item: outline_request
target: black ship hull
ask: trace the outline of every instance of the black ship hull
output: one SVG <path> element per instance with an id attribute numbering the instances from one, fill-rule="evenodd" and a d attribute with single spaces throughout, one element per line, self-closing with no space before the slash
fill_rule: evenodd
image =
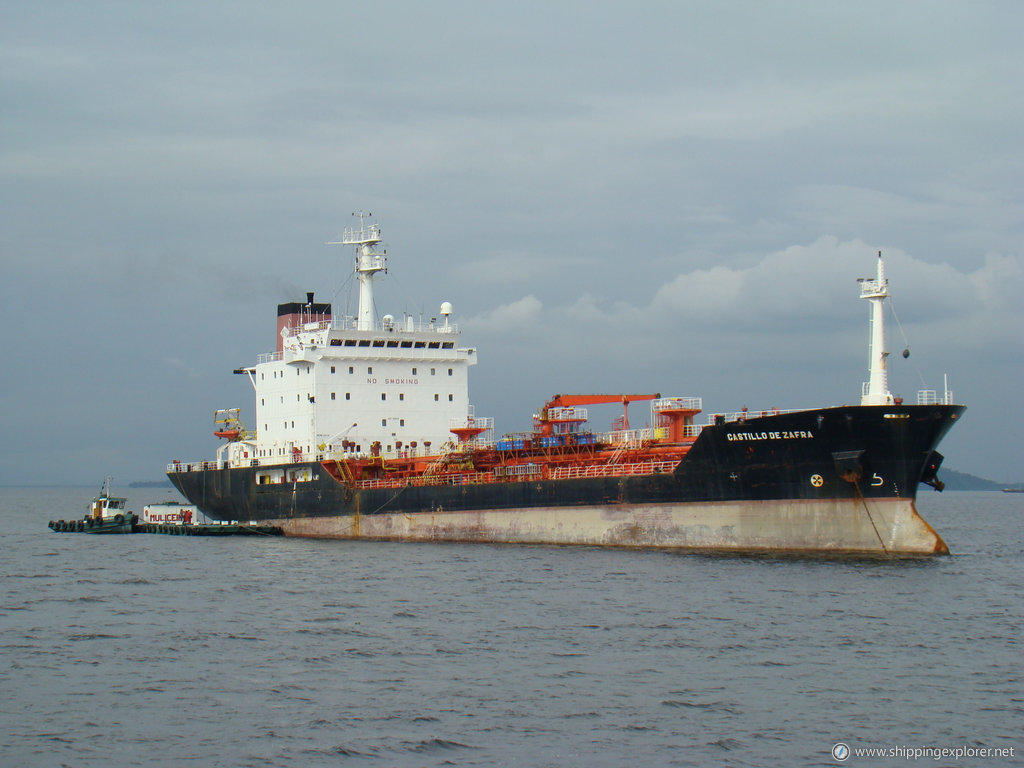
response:
<path id="1" fill-rule="evenodd" d="M 913 503 L 921 482 L 942 487 L 935 475 L 942 458 L 934 448 L 965 408 L 952 405 L 886 405 L 842 407 L 765 415 L 705 427 L 673 472 L 565 479 L 535 479 L 479 483 L 416 484 L 371 489 L 342 481 L 323 461 L 288 465 L 306 480 L 265 484 L 258 483 L 259 467 L 181 466 L 168 475 L 185 497 L 213 519 L 266 521 L 283 527 L 285 534 L 345 538 L 478 541 L 669 547 L 697 550 L 863 552 L 930 554 L 948 551 L 942 539 L 918 516 Z"/>

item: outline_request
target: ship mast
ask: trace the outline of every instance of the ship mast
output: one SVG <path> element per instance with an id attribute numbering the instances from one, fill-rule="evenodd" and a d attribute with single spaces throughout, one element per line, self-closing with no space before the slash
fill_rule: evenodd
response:
<path id="1" fill-rule="evenodd" d="M 373 248 L 381 242 L 380 225 L 364 222 L 371 214 L 359 211 L 352 214 L 360 218 L 360 228 L 346 228 L 340 241 L 334 241 L 326 244 L 357 245 L 357 254 L 355 262 L 355 272 L 359 281 L 359 302 L 356 326 L 358 330 L 372 330 L 374 325 L 373 278 L 379 271 L 386 271 L 385 252 L 375 252 Z"/>
<path id="2" fill-rule="evenodd" d="M 869 300 L 871 305 L 869 351 L 869 380 L 862 389 L 861 405 L 884 405 L 893 403 L 894 399 L 888 388 L 887 369 L 887 352 L 884 322 L 884 303 L 888 295 L 882 254 L 879 250 L 876 278 L 862 278 L 857 281 L 861 283 L 861 297 Z"/>

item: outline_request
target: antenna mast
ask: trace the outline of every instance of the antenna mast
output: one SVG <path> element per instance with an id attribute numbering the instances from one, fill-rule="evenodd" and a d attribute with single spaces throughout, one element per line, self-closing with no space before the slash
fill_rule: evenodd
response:
<path id="1" fill-rule="evenodd" d="M 869 380 L 862 389 L 861 405 L 885 405 L 894 403 L 893 395 L 888 391 L 887 368 L 887 358 L 889 354 L 887 350 L 884 322 L 884 303 L 888 295 L 882 254 L 879 250 L 876 279 L 862 278 L 857 281 L 861 283 L 861 298 L 867 299 L 871 302 L 869 353 Z"/>
<path id="2" fill-rule="evenodd" d="M 357 254 L 355 262 L 355 272 L 360 284 L 357 318 L 357 330 L 373 330 L 374 323 L 373 278 L 378 272 L 386 270 L 386 251 L 375 251 L 374 247 L 381 243 L 381 234 L 379 225 L 365 222 L 367 218 L 372 217 L 372 213 L 356 212 L 351 214 L 360 218 L 360 228 L 345 228 L 341 241 L 333 241 L 326 244 L 357 245 Z"/>

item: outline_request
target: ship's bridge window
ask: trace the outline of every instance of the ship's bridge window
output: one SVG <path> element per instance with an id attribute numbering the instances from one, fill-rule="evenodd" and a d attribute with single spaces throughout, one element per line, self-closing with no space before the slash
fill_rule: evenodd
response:
<path id="1" fill-rule="evenodd" d="M 450 349 L 454 348 L 454 343 L 452 342 L 443 342 L 442 344 L 442 348 L 445 349 Z"/>
<path id="2" fill-rule="evenodd" d="M 414 342 L 410 341 L 401 341 L 400 345 L 402 349 L 403 348 L 412 348 Z"/>
<path id="3" fill-rule="evenodd" d="M 415 348 L 425 348 L 426 346 L 426 342 L 422 341 L 418 341 L 414 344 Z"/>
<path id="4" fill-rule="evenodd" d="M 374 339 L 372 345 L 374 347 L 384 347 L 386 342 L 382 339 Z"/>
<path id="5" fill-rule="evenodd" d="M 352 346 L 356 346 L 356 340 L 352 339 L 346 339 L 344 343 L 345 346 L 348 347 Z"/>
<path id="6" fill-rule="evenodd" d="M 363 339 L 358 341 L 358 346 L 363 347 L 369 347 L 371 342 L 367 339 Z"/>
<path id="7" fill-rule="evenodd" d="M 338 339 L 331 339 L 330 341 L 330 345 L 333 346 L 341 346 L 342 342 L 342 340 Z"/>
<path id="8" fill-rule="evenodd" d="M 430 342 L 428 346 L 432 349 L 436 349 L 440 348 L 440 342 Z"/>
<path id="9" fill-rule="evenodd" d="M 387 343 L 387 347 L 390 348 L 397 348 L 399 343 L 395 340 L 389 340 Z"/>

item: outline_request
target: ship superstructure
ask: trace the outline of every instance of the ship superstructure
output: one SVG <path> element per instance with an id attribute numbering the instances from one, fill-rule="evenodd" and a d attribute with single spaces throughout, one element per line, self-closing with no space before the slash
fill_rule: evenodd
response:
<path id="1" fill-rule="evenodd" d="M 359 303 L 356 317 L 335 317 L 329 304 L 317 303 L 310 292 L 305 303 L 279 304 L 277 350 L 259 356 L 256 366 L 236 370 L 248 376 L 255 391 L 255 429 L 243 440 L 232 440 L 223 447 L 220 459 L 230 466 L 254 463 L 267 469 L 258 482 L 276 482 L 284 475 L 268 468 L 326 456 L 414 456 L 435 451 L 452 438 L 451 421 L 465 421 L 471 411 L 468 393 L 468 368 L 476 363 L 476 350 L 460 346 L 460 329 L 449 321 L 453 306 L 446 301 L 440 305 L 439 318 L 375 316 L 373 277 L 385 268 L 383 254 L 374 249 L 381 241 L 381 229 L 360 217 L 360 228 L 347 229 L 338 243 L 357 247 L 355 270 L 359 283 Z"/>
<path id="2" fill-rule="evenodd" d="M 387 267 L 379 227 L 360 216 L 360 225 L 335 242 L 355 247 L 359 300 L 356 316 L 335 317 L 332 307 L 307 294 L 306 301 L 279 305 L 277 350 L 260 356 L 256 365 L 235 371 L 249 376 L 255 392 L 255 429 L 242 426 L 238 409 L 217 412 L 217 435 L 225 440 L 215 461 L 172 463 L 167 474 L 186 497 L 214 520 L 264 520 L 291 535 L 368 539 L 472 541 L 662 547 L 716 551 L 935 554 L 948 549 L 913 506 L 919 482 L 940 489 L 938 442 L 964 410 L 948 393 L 922 392 L 914 406 L 888 392 L 883 309 L 889 290 L 880 253 L 875 279 L 862 280 L 861 296 L 871 301 L 869 376 L 860 405 L 785 411 L 774 409 L 705 414 L 700 397 L 653 394 L 557 394 L 536 411 L 531 430 L 495 438 L 492 419 L 475 416 L 468 394 L 468 369 L 476 363 L 476 350 L 462 345 L 449 302 L 442 303 L 437 318 L 377 316 L 372 283 Z M 618 402 L 624 410 L 610 432 L 592 431 L 585 406 Z M 649 410 L 646 427 L 630 427 L 628 405 L 642 402 Z"/>

